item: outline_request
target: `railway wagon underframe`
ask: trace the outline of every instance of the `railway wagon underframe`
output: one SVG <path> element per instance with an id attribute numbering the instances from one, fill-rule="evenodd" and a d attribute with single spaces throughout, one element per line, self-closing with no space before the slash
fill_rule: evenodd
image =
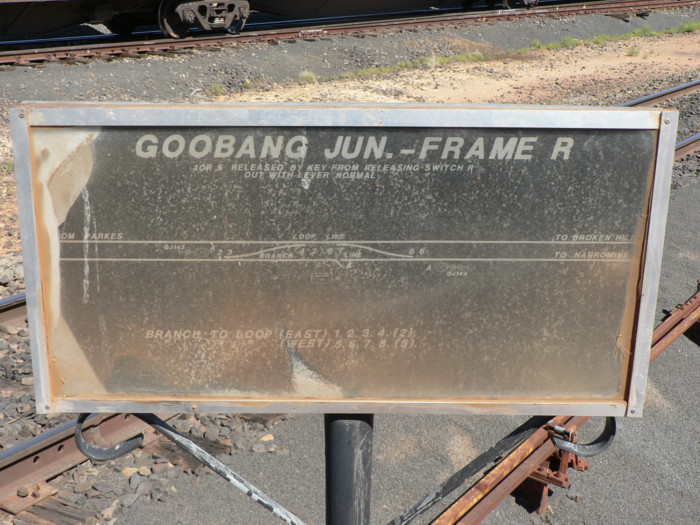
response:
<path id="1" fill-rule="evenodd" d="M 294 16 L 309 17 L 370 14 L 433 8 L 456 7 L 468 7 L 473 3 L 462 0 L 384 0 L 380 2 L 365 0 L 350 2 L 343 0 L 295 0 L 289 1 L 269 0 L 50 0 L 0 0 L 0 38 L 54 32 L 85 23 L 104 23 L 112 32 L 122 35 L 131 33 L 138 25 L 159 25 L 164 34 L 177 38 L 184 38 L 192 28 L 208 31 L 216 31 L 236 33 L 242 29 L 251 10 Z"/>

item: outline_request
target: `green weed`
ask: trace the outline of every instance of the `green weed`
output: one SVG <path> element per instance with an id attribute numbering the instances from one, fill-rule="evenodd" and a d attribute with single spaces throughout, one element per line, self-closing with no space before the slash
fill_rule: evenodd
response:
<path id="1" fill-rule="evenodd" d="M 692 21 L 690 22 L 682 23 L 681 25 L 675 28 L 668 29 L 664 31 L 664 34 L 689 33 L 700 31 L 700 21 Z"/>
<path id="2" fill-rule="evenodd" d="M 572 38 L 568 36 L 562 40 L 561 45 L 562 47 L 567 48 L 573 48 L 578 46 L 582 44 L 580 40 Z"/>
<path id="3" fill-rule="evenodd" d="M 218 82 L 217 82 L 210 84 L 210 85 L 207 90 L 210 95 L 217 97 L 222 96 L 225 92 L 225 87 L 222 83 Z"/>
<path id="4" fill-rule="evenodd" d="M 304 70 L 299 73 L 298 78 L 299 82 L 303 84 L 317 83 L 317 78 L 316 76 L 312 71 Z"/>
<path id="5" fill-rule="evenodd" d="M 407 70 L 426 68 L 434 68 L 456 63 L 470 63 L 489 60 L 489 57 L 478 51 L 476 52 L 450 56 L 427 56 L 408 61 L 402 61 L 395 65 L 391 66 L 372 67 L 344 73 L 334 78 L 353 79 L 357 79 L 370 77 Z M 323 78 L 325 80 L 332 78 Z"/>
<path id="6" fill-rule="evenodd" d="M 564 48 L 572 48 L 586 44 L 605 44 L 611 42 L 625 40 L 635 37 L 649 37 L 673 34 L 686 33 L 690 33 L 700 31 L 700 21 L 685 22 L 674 28 L 670 28 L 661 32 L 657 32 L 646 26 L 625 34 L 614 36 L 607 34 L 602 34 L 592 38 L 584 40 L 575 39 L 567 36 L 561 41 L 544 44 L 539 40 L 534 40 L 529 47 L 513 51 L 515 53 L 525 53 L 534 50 L 556 50 Z M 634 45 L 628 52 L 628 56 L 637 56 L 639 49 Z"/>
<path id="7" fill-rule="evenodd" d="M 588 40 L 588 42 L 595 44 L 606 44 L 616 39 L 612 36 L 608 34 L 602 34 Z M 621 40 L 621 37 L 617 37 L 620 38 Z"/>
<path id="8" fill-rule="evenodd" d="M 658 36 L 661 34 L 660 33 L 653 31 L 650 27 L 645 25 L 641 28 L 636 29 L 632 33 L 633 36 Z"/>

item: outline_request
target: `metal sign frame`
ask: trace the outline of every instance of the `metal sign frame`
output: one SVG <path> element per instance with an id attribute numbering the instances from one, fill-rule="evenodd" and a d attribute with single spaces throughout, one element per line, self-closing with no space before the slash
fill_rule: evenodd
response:
<path id="1" fill-rule="evenodd" d="M 25 103 L 11 112 L 11 118 L 26 278 L 33 365 L 35 374 L 37 408 L 39 412 L 182 412 L 193 411 L 229 412 L 418 413 L 473 413 L 573 415 L 640 416 L 642 412 L 655 310 L 678 117 L 675 111 L 639 109 L 512 106 L 348 105 L 197 105 L 46 103 Z M 654 156 L 653 183 L 649 196 L 648 213 L 637 293 L 633 356 L 628 371 L 626 394 L 622 399 L 469 398 L 465 399 L 293 399 L 269 397 L 261 399 L 225 399 L 208 396 L 147 396 L 115 394 L 73 397 L 56 394 L 58 378 L 52 376 L 50 340 L 45 325 L 47 290 L 41 261 L 44 255 L 38 232 L 42 228 L 33 182 L 37 153 L 33 148 L 33 133 L 39 128 L 141 128 L 156 125 L 160 127 L 239 127 L 436 128 L 603 130 L 655 130 L 657 134 Z"/>

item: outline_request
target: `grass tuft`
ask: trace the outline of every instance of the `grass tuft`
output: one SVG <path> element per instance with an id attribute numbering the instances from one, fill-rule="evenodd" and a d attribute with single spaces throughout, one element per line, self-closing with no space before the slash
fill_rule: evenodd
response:
<path id="1" fill-rule="evenodd" d="M 225 92 L 225 88 L 223 84 L 219 82 L 213 82 L 207 89 L 208 93 L 213 96 L 217 97 L 222 96 Z"/>
<path id="2" fill-rule="evenodd" d="M 451 64 L 460 63 L 470 63 L 489 60 L 489 57 L 480 52 L 469 53 L 451 56 L 428 56 L 406 61 L 402 61 L 395 65 L 391 66 L 372 67 L 340 74 L 337 78 L 350 79 L 359 79 L 397 72 L 404 70 L 434 68 Z"/>
<path id="3" fill-rule="evenodd" d="M 561 43 L 562 47 L 567 48 L 573 48 L 577 47 L 582 44 L 582 41 L 566 36 Z"/>
<path id="4" fill-rule="evenodd" d="M 590 43 L 597 44 L 606 44 L 616 39 L 612 36 L 608 34 L 602 34 L 588 40 Z"/>
<path id="5" fill-rule="evenodd" d="M 667 29 L 662 33 L 666 34 L 691 33 L 700 31 L 700 21 L 692 21 L 690 22 L 682 23 L 679 27 Z"/>
<path id="6" fill-rule="evenodd" d="M 299 73 L 299 74 L 298 78 L 300 83 L 305 84 L 316 83 L 317 81 L 317 77 L 312 71 L 304 70 Z"/>
<path id="7" fill-rule="evenodd" d="M 513 51 L 516 53 L 525 53 L 534 50 L 556 50 L 566 48 L 573 48 L 581 45 L 590 44 L 605 44 L 610 42 L 627 40 L 634 37 L 656 37 L 664 35 L 668 35 L 684 33 L 691 33 L 700 31 L 700 21 L 685 22 L 674 28 L 670 28 L 660 32 L 652 30 L 649 26 L 645 26 L 625 34 L 614 36 L 607 34 L 602 34 L 592 38 L 584 40 L 575 39 L 567 36 L 561 41 L 545 44 L 538 40 L 534 40 L 529 47 Z M 637 56 L 639 49 L 634 46 L 628 52 L 628 56 Z"/>
<path id="8" fill-rule="evenodd" d="M 633 36 L 658 36 L 661 34 L 657 32 L 652 30 L 649 26 L 646 25 L 641 28 L 636 29 L 632 33 Z"/>

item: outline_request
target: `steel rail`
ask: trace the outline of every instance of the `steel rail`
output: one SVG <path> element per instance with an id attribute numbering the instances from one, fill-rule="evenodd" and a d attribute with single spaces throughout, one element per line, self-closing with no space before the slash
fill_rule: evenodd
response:
<path id="1" fill-rule="evenodd" d="M 26 299 L 26 293 L 20 293 L 0 300 L 0 324 L 7 325 L 18 325 L 23 323 L 27 316 Z"/>
<path id="2" fill-rule="evenodd" d="M 546 439 L 541 446 L 516 468 L 503 477 L 503 481 L 463 512 L 456 521 L 441 521 L 442 515 L 433 524 L 442 525 L 449 523 L 458 523 L 462 525 L 475 525 L 479 523 L 510 494 L 519 487 L 537 471 L 544 461 L 556 452 L 556 447 L 552 439 Z M 652 337 L 653 344 L 650 355 L 650 363 L 658 358 L 669 346 L 673 342 L 681 336 L 700 320 L 700 291 L 684 303 L 676 307 L 662 323 L 654 331 Z M 590 420 L 590 417 L 578 417 L 570 419 L 566 426 L 566 433 L 574 433 Z M 543 496 L 546 502 L 546 481 Z M 549 424 L 541 428 L 546 429 Z"/>
<path id="3" fill-rule="evenodd" d="M 35 490 L 24 490 L 25 497 L 18 496 L 19 489 L 32 489 L 80 463 L 87 459 L 78 449 L 74 438 L 77 419 L 73 420 L 0 453 L 0 506 L 14 512 L 19 512 L 40 501 L 47 495 Z M 469 496 L 458 500 L 469 507 L 462 513 L 456 501 L 451 507 L 450 516 L 460 515 L 457 519 L 462 519 L 468 511 L 483 499 L 491 506 L 496 496 L 487 496 L 487 492 L 499 485 L 494 480 L 512 478 L 510 483 L 520 480 L 516 487 L 530 475 L 543 461 L 538 461 L 530 471 L 519 465 L 549 441 L 547 426 L 543 425 L 532 433 L 508 456 L 497 470 L 493 470 L 476 485 L 484 493 L 468 492 Z M 655 359 L 700 319 L 700 291 L 680 305 L 654 330 L 650 362 Z M 109 445 L 119 443 L 147 430 L 149 426 L 134 416 L 121 414 L 93 417 L 86 422 L 86 428 L 90 427 L 99 436 L 101 441 Z M 554 419 L 553 423 L 565 426 L 571 419 L 567 415 Z M 147 443 L 159 438 L 154 432 L 148 432 Z M 498 503 L 507 497 L 511 490 L 502 495 L 504 491 L 500 489 Z M 541 452 L 546 459 L 553 451 L 554 446 L 547 445 L 548 454 Z M 435 523 L 446 523 L 449 521 L 439 521 Z"/>
<path id="4" fill-rule="evenodd" d="M 323 24 L 370 22 L 394 18 L 398 19 L 410 17 L 433 17 L 458 12 L 463 14 L 464 9 L 454 8 L 416 9 L 405 11 L 392 11 L 353 15 L 345 15 L 318 17 L 294 18 L 281 18 L 277 20 L 254 21 L 253 12 L 241 32 L 262 31 L 275 28 L 285 28 L 314 26 Z M 98 33 L 94 34 L 54 37 L 25 38 L 17 40 L 0 40 L 0 50 L 4 47 L 24 47 L 34 45 L 49 45 L 53 43 L 98 41 L 112 39 L 118 35 L 114 33 Z M 147 29 L 148 25 L 143 23 L 143 29 L 132 33 L 126 37 L 138 40 L 141 36 L 146 37 L 153 35 L 162 38 L 164 34 L 158 29 Z M 539 6 L 564 2 L 568 0 L 540 0 Z M 493 10 L 486 7 L 471 7 L 470 12 Z M 204 31 L 194 28 L 191 33 L 195 35 L 208 35 Z M 155 20 L 152 25 L 157 26 Z"/>
<path id="5" fill-rule="evenodd" d="M 0 453 L 0 507 L 16 514 L 41 501 L 52 494 L 35 488 L 45 482 L 87 460 L 86 456 L 79 451 L 75 438 L 76 419 L 49 430 L 31 439 Z M 127 414 L 109 414 L 91 417 L 84 425 L 88 432 L 95 440 L 110 445 L 116 444 L 139 434 L 144 434 L 144 444 L 148 444 L 159 437 L 148 425 L 137 417 Z"/>
<path id="6" fill-rule="evenodd" d="M 510 494 L 528 480 L 551 456 L 558 451 L 551 437 L 550 429 L 562 419 L 566 421 L 564 426 L 567 434 L 573 434 L 591 418 L 582 416 L 559 416 L 538 429 L 454 502 L 433 521 L 431 525 L 471 525 L 478 524 Z M 676 307 L 653 332 L 650 362 L 658 358 L 670 345 L 700 320 L 700 291 L 684 303 Z M 541 482 L 545 488 L 549 479 Z M 541 496 L 546 499 L 546 489 Z M 411 520 L 400 522 L 407 523 Z"/>
<path id="7" fill-rule="evenodd" d="M 654 331 L 652 337 L 652 346 L 656 345 L 670 332 L 672 328 L 685 318 L 696 308 L 700 307 L 700 291 L 699 291 L 685 302 L 676 306 L 673 311 L 669 312 L 667 316 L 662 322 Z"/>
<path id="8" fill-rule="evenodd" d="M 41 484 L 88 459 L 79 450 L 74 438 L 77 419 L 73 420 L 18 445 L 0 454 L 0 506 L 16 514 L 53 494 L 40 489 Z M 527 433 L 523 442 L 469 491 L 455 502 L 433 523 L 440 525 L 447 523 L 478 523 L 489 512 L 484 513 L 484 506 L 491 510 L 529 477 L 556 448 L 549 439 L 548 427 L 569 425 L 572 420 L 569 416 L 559 416 L 531 433 Z M 654 361 L 676 340 L 700 320 L 700 291 L 678 307 L 653 331 L 650 361 Z M 84 424 L 98 434 L 100 441 L 109 445 L 120 443 L 148 429 L 148 425 L 139 419 L 126 414 L 93 417 Z M 419 511 L 403 519 L 397 519 L 394 523 L 408 523 L 441 499 L 437 498 L 429 504 L 419 506 Z M 145 445 L 159 438 L 155 433 L 149 432 L 145 440 Z M 589 418 L 585 418 L 575 425 L 579 429 Z M 472 508 L 478 509 L 470 518 L 465 518 Z M 479 516 L 479 520 L 473 521 L 472 516 Z M 501 485 L 502 481 L 508 479 L 507 484 Z M 424 500 L 433 499 L 432 494 Z M 450 491 L 456 488 L 453 483 Z"/>
<path id="9" fill-rule="evenodd" d="M 499 458 L 510 452 L 517 446 L 521 444 L 546 422 L 544 417 L 532 417 L 519 427 L 503 438 L 468 464 L 451 476 L 437 488 L 427 495 L 419 502 L 391 521 L 388 525 L 406 525 L 441 501 L 465 482 L 492 464 Z"/>
<path id="10" fill-rule="evenodd" d="M 475 484 L 464 494 L 454 502 L 432 523 L 438 525 L 452 524 L 463 518 L 467 513 L 471 509 L 485 497 L 513 472 L 529 457 L 539 449 L 548 439 L 549 435 L 546 426 L 551 425 L 564 426 L 572 418 L 568 416 L 558 416 L 539 428 Z M 533 471 L 541 462 L 534 466 Z"/>
<path id="11" fill-rule="evenodd" d="M 492 21 L 520 17 L 559 16 L 569 16 L 575 14 L 601 14 L 645 12 L 651 10 L 700 5 L 700 0 L 618 0 L 616 1 L 569 4 L 543 8 L 501 10 L 482 12 L 464 12 L 422 17 L 403 17 L 379 22 L 371 21 L 344 24 L 320 25 L 311 25 L 292 29 L 263 31 L 233 35 L 226 35 L 191 37 L 178 40 L 169 39 L 123 42 L 118 44 L 108 43 L 85 46 L 71 46 L 42 50 L 8 51 L 0 52 L 0 65 L 14 64 L 19 65 L 30 65 L 37 62 L 84 59 L 100 57 L 129 56 L 136 56 L 151 52 L 174 52 L 197 48 L 219 47 L 244 43 L 301 38 L 311 38 L 325 34 L 354 34 L 404 28 L 426 27 L 448 25 L 457 25 L 479 21 Z"/>
<path id="12" fill-rule="evenodd" d="M 660 92 L 646 96 L 621 104 L 624 107 L 651 107 L 668 100 L 677 98 L 700 91 L 700 80 L 696 80 L 682 85 L 676 86 Z"/>
<path id="13" fill-rule="evenodd" d="M 479 523 L 499 504 L 515 490 L 550 457 L 557 452 L 557 448 L 548 435 L 537 449 L 508 474 L 494 489 L 490 491 L 477 503 L 455 521 L 436 521 L 435 524 L 458 523 L 462 525 L 474 525 Z M 591 419 L 587 416 L 576 416 L 569 419 L 564 426 L 567 433 L 575 433 Z"/>
<path id="14" fill-rule="evenodd" d="M 700 322 L 700 291 L 690 298 L 684 303 L 677 306 L 659 326 L 654 330 L 652 338 L 652 345 L 650 361 L 653 361 L 661 355 L 668 347 L 673 342 L 686 332 L 692 328 L 695 324 Z"/>
<path id="15" fill-rule="evenodd" d="M 679 160 L 685 156 L 700 150 L 700 134 L 697 134 L 677 143 L 674 156 L 675 160 Z"/>
<path id="16" fill-rule="evenodd" d="M 331 17 L 295 18 L 267 21 L 252 21 L 252 15 L 241 32 L 263 31 L 275 28 L 288 28 L 344 22 L 374 20 L 391 17 L 428 15 L 435 16 L 436 10 L 414 10 L 410 11 L 389 12 L 352 16 L 348 15 Z M 0 48 L 25 48 L 35 45 L 48 46 L 59 43 L 114 41 L 116 34 L 112 33 L 98 33 L 96 34 L 54 37 L 26 38 L 19 40 L 0 40 Z M 164 34 L 158 29 L 147 30 L 145 23 L 143 30 L 135 31 L 125 37 L 126 41 L 131 39 L 138 40 L 152 36 L 162 39 Z M 207 33 L 195 28 L 192 32 L 193 35 L 206 35 Z M 454 12 L 456 8 L 439 10 L 438 12 Z M 158 24 L 154 20 L 154 25 Z"/>

